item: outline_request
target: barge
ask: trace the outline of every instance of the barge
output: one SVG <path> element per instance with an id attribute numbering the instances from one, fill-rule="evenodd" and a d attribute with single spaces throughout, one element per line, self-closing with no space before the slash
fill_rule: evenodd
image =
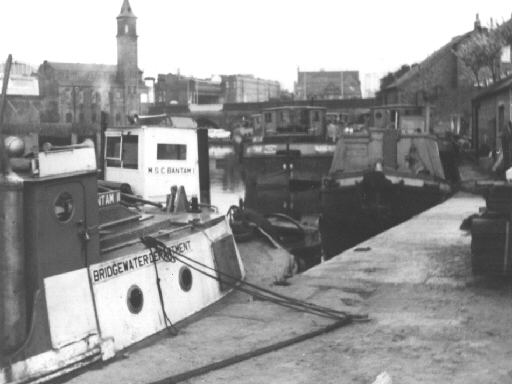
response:
<path id="1" fill-rule="evenodd" d="M 297 216 L 296 212 L 307 213 L 317 213 L 318 208 L 319 190 L 322 177 L 327 175 L 332 159 L 335 147 L 333 140 L 328 138 L 326 128 L 326 108 L 313 106 L 289 106 L 264 109 L 261 114 L 253 115 L 254 134 L 251 139 L 242 143 L 241 160 L 244 172 L 244 181 L 246 188 L 245 205 L 263 214 L 280 212 Z"/>
<path id="2" fill-rule="evenodd" d="M 32 158 L 10 158 L 15 170 L 3 176 L 0 186 L 2 205 L 0 260 L 0 384 L 48 380 L 96 361 L 110 359 L 120 351 L 156 333 L 173 328 L 175 324 L 221 299 L 244 277 L 245 271 L 229 225 L 224 215 L 217 214 L 198 199 L 208 195 L 200 180 L 198 147 L 207 136 L 199 132 L 193 121 L 162 116 L 136 120 L 134 126 L 107 130 L 106 155 L 106 182 L 98 184 L 95 148 L 92 143 L 61 147 L 48 146 Z M 189 204 L 185 189 L 193 196 Z"/>
<path id="3" fill-rule="evenodd" d="M 321 208 L 320 227 L 326 257 L 329 258 L 441 202 L 451 193 L 452 185 L 446 178 L 439 150 L 438 138 L 428 133 L 426 120 L 415 106 L 396 106 L 392 107 L 381 107 L 373 109 L 373 120 L 368 127 L 356 132 L 346 132 L 339 138 L 329 175 L 324 178 L 321 193 Z"/>

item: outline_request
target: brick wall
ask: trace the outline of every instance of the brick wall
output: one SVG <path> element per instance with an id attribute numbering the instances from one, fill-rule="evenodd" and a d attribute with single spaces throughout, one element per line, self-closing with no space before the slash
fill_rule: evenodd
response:
<path id="1" fill-rule="evenodd" d="M 401 103 L 424 106 L 429 102 L 431 106 L 431 121 L 432 127 L 442 130 L 449 129 L 454 122 L 461 121 L 463 125 L 462 130 L 468 130 L 471 117 L 471 100 L 476 92 L 472 73 L 452 52 L 450 47 L 434 57 L 426 60 L 419 66 L 412 69 L 408 79 L 399 84 L 396 89 L 392 88 L 382 93 L 382 99 L 387 104 Z"/>
<path id="2" fill-rule="evenodd" d="M 476 122 L 477 130 L 477 135 L 478 151 L 481 155 L 490 150 L 499 150 L 501 146 L 501 132 L 503 128 L 511 119 L 511 108 L 510 89 L 507 89 L 479 101 L 477 106 L 476 106 L 478 118 Z M 500 105 L 503 109 L 503 119 L 502 126 L 498 123 L 500 122 L 499 115 Z"/>

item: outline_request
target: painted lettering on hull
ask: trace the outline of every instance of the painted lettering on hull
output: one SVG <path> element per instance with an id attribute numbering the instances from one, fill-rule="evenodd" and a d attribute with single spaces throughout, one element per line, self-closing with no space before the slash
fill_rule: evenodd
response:
<path id="1" fill-rule="evenodd" d="M 148 167 L 147 170 L 147 174 L 162 175 L 178 174 L 189 175 L 194 174 L 194 169 L 190 167 L 169 167 L 162 166 L 158 167 Z"/>
<path id="2" fill-rule="evenodd" d="M 90 267 L 90 272 L 93 284 L 100 283 L 116 277 L 123 274 L 149 266 L 153 263 L 157 263 L 163 260 L 162 255 L 154 252 L 152 255 L 148 250 L 146 253 L 139 255 L 132 255 L 119 258 L 103 263 L 94 265 Z M 192 251 L 191 242 L 189 239 L 181 242 L 169 245 L 168 246 L 171 250 L 180 254 L 187 254 Z"/>
<path id="3" fill-rule="evenodd" d="M 118 204 L 119 203 L 121 199 L 120 195 L 120 191 L 107 191 L 109 192 L 98 193 L 98 206 L 101 208 L 109 206 Z"/>

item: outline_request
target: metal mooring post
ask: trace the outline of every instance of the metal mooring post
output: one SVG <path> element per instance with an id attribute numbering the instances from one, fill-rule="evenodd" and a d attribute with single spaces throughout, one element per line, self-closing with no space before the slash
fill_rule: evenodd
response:
<path id="1" fill-rule="evenodd" d="M 5 139 L 3 123 L 6 104 L 7 88 L 12 61 L 12 57 L 10 54 L 5 65 L 2 89 L 2 102 L 0 106 L 0 352 L 8 353 L 23 343 L 27 335 L 25 268 L 23 222 L 23 180 L 17 175 L 11 171 L 7 150 L 5 146 Z"/>

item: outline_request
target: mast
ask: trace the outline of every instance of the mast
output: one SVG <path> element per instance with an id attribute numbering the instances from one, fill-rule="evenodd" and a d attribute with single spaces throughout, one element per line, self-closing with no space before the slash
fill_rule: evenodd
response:
<path id="1" fill-rule="evenodd" d="M 0 108 L 0 172 L 4 175 L 8 174 L 10 170 L 8 157 L 6 151 L 4 140 L 3 124 L 5 111 L 6 107 L 7 97 L 7 90 L 9 79 L 12 62 L 12 56 L 10 53 L 5 64 L 3 81 L 2 88 L 2 100 Z"/>

